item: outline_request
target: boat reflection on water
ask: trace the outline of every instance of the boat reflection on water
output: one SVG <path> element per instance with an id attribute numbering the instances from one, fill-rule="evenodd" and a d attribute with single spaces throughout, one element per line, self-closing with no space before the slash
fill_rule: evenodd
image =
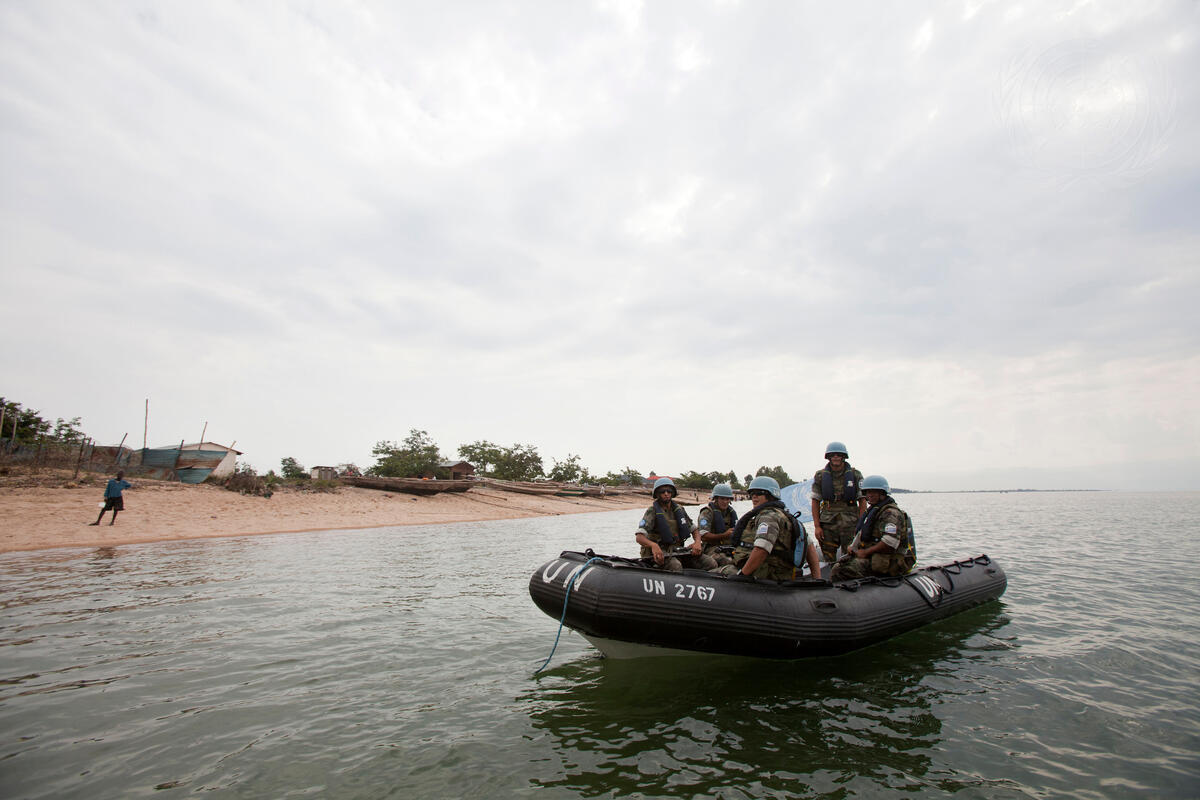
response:
<path id="1" fill-rule="evenodd" d="M 844 794 L 851 782 L 867 790 L 915 788 L 933 781 L 944 791 L 950 775 L 929 776 L 942 738 L 942 719 L 935 710 L 958 694 L 969 695 L 980 690 L 968 683 L 980 664 L 1015 646 L 998 635 L 1008 621 L 1001 603 L 991 603 L 876 646 L 840 657 L 789 662 L 706 655 L 617 660 L 595 659 L 578 660 L 546 671 L 518 702 L 530 706 L 533 730 L 553 736 L 559 767 L 531 780 L 535 785 L 573 790 L 587 796 L 633 793 L 739 797 L 789 795 L 806 786 L 805 792 Z"/>

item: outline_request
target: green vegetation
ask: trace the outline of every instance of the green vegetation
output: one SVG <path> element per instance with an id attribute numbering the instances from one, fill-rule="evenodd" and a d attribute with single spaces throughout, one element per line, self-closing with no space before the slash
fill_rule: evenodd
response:
<path id="1" fill-rule="evenodd" d="M 681 488 L 688 488 L 700 490 L 707 490 L 719 483 L 730 483 L 733 488 L 741 487 L 734 472 L 724 473 L 716 472 L 700 473 L 692 471 L 686 471 L 679 476 L 677 483 Z"/>
<path id="2" fill-rule="evenodd" d="M 426 431 L 411 429 L 408 437 L 400 444 L 385 440 L 378 441 L 371 452 L 376 458 L 376 464 L 366 471 L 370 475 L 381 477 L 419 477 L 429 475 L 445 478 L 445 474 L 439 474 L 438 463 L 443 460 L 437 446 Z"/>
<path id="3" fill-rule="evenodd" d="M 573 454 L 568 454 L 567 460 L 561 462 L 553 458 L 554 466 L 547 477 L 553 481 L 589 484 L 595 482 L 587 469 L 579 464 L 580 456 Z"/>
<path id="4" fill-rule="evenodd" d="M 301 480 L 310 478 L 308 472 L 294 457 L 286 457 L 281 460 L 281 475 L 284 479 L 291 480 Z"/>
<path id="5" fill-rule="evenodd" d="M 474 465 L 476 475 L 506 480 L 529 481 L 545 478 L 562 483 L 597 484 L 615 487 L 644 484 L 643 472 L 631 466 L 601 476 L 591 473 L 578 454 L 569 453 L 563 461 L 553 457 L 548 473 L 536 446 L 518 443 L 506 448 L 486 439 L 459 446 L 458 457 Z M 32 445 L 59 446 L 80 446 L 87 438 L 81 429 L 81 418 L 48 420 L 38 411 L 25 408 L 19 403 L 0 397 L 0 409 L 3 413 L 0 429 L 0 448 L 5 452 Z M 437 465 L 447 460 L 426 430 L 412 429 L 402 443 L 382 439 L 371 449 L 376 461 L 364 474 L 382 477 L 449 477 L 449 471 Z M 296 458 L 289 456 L 281 459 L 279 474 L 271 470 L 261 477 L 246 463 L 239 464 L 236 473 L 221 483 L 232 490 L 269 497 L 272 490 L 286 484 L 311 490 L 332 491 L 337 482 L 311 480 L 308 471 Z M 678 487 L 704 491 L 723 481 L 740 490 L 755 477 L 747 473 L 743 482 L 733 470 L 703 472 L 688 470 L 676 477 Z M 794 481 L 781 466 L 761 466 L 754 475 L 771 475 L 784 487 Z M 345 463 L 337 465 L 338 474 L 363 474 L 355 464 Z"/>
<path id="6" fill-rule="evenodd" d="M 496 478 L 502 480 L 529 481 L 545 477 L 544 466 L 536 447 L 529 445 L 515 444 L 507 449 L 485 440 L 480 440 L 470 444 L 459 446 L 458 457 L 474 465 L 477 475 Z"/>
<path id="7" fill-rule="evenodd" d="M 3 409 L 3 418 L 0 422 L 0 439 L 4 440 L 8 450 L 23 443 L 29 444 L 39 441 L 63 445 L 77 445 L 87 437 L 80 429 L 81 417 L 75 417 L 68 420 L 57 418 L 53 423 L 42 417 L 39 411 L 22 407 L 20 403 L 0 397 L 0 409 Z"/>
<path id="8" fill-rule="evenodd" d="M 236 466 L 232 474 L 222 479 L 215 479 L 210 476 L 209 481 L 215 481 L 228 490 L 248 495 L 261 496 L 265 498 L 270 498 L 274 490 L 275 483 L 257 475 L 253 467 L 244 463 Z M 268 473 L 269 477 L 274 477 L 272 473 Z"/>
<path id="9" fill-rule="evenodd" d="M 644 478 L 642 474 L 634 468 L 626 466 L 622 472 L 618 473 L 610 472 L 600 478 L 595 479 L 596 483 L 603 485 L 616 487 L 629 485 L 640 486 L 644 482 Z"/>
<path id="10" fill-rule="evenodd" d="M 772 477 L 779 483 L 780 487 L 785 487 L 795 482 L 782 467 L 777 465 L 777 466 L 770 468 L 762 466 L 756 471 L 756 476 L 760 476 L 764 475 Z"/>

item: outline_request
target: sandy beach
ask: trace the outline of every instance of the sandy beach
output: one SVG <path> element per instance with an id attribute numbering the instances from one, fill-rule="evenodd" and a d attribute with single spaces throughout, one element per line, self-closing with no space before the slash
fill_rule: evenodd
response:
<path id="1" fill-rule="evenodd" d="M 115 525 L 109 526 L 110 512 L 99 527 L 89 526 L 99 512 L 105 477 L 83 487 L 65 480 L 56 483 L 44 479 L 41 486 L 0 485 L 0 553 L 63 547 L 107 547 L 140 543 L 200 538 L 508 519 L 648 507 L 651 498 L 645 494 L 623 494 L 602 498 L 568 497 L 523 494 L 476 487 L 467 492 L 423 496 L 343 486 L 333 492 L 312 492 L 284 489 L 267 498 L 243 495 L 212 485 L 187 485 L 169 482 L 133 480 L 136 487 L 124 493 L 126 511 L 119 514 Z M 689 490 L 679 499 L 685 503 L 703 501 Z"/>

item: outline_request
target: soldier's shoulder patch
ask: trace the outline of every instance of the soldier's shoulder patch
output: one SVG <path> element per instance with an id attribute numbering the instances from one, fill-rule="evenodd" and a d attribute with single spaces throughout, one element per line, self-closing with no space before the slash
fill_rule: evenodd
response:
<path id="1" fill-rule="evenodd" d="M 769 528 L 768 524 L 765 521 L 758 526 L 757 531 L 757 535 L 764 535 L 768 532 Z"/>
<path id="2" fill-rule="evenodd" d="M 709 523 L 709 520 L 707 516 L 701 515 L 699 522 L 699 527 L 707 527 Z"/>
<path id="3" fill-rule="evenodd" d="M 884 528 L 884 532 L 888 534 L 896 534 L 898 529 L 896 523 L 887 523 Z"/>

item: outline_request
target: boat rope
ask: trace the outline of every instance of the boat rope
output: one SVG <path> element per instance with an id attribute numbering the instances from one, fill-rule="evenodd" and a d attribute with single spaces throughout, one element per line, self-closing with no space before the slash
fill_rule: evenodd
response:
<path id="1" fill-rule="evenodd" d="M 953 592 L 955 588 L 953 575 L 961 574 L 963 565 L 956 561 L 951 565 L 945 565 L 938 568 L 945 577 L 949 584 L 949 586 L 946 591 Z"/>
<path id="2" fill-rule="evenodd" d="M 985 555 L 981 555 L 972 558 L 943 565 L 933 565 L 917 570 L 913 570 L 901 576 L 870 576 L 833 583 L 834 587 L 851 592 L 855 592 L 863 585 L 878 585 L 890 588 L 896 588 L 908 581 L 902 579 L 917 575 L 922 571 L 929 572 L 938 571 L 945 575 L 950 585 L 944 590 L 951 592 L 955 589 L 953 575 L 961 574 L 963 568 L 971 568 L 977 565 L 991 565 L 991 559 Z"/>
<path id="3" fill-rule="evenodd" d="M 535 675 L 539 673 L 547 667 L 551 660 L 558 645 L 565 620 L 571 589 L 578 578 L 592 563 L 602 561 L 605 559 L 596 556 L 592 556 L 577 570 L 573 574 L 566 584 L 564 597 L 563 610 L 555 640 L 550 653 L 544 662 L 535 671 Z"/>

